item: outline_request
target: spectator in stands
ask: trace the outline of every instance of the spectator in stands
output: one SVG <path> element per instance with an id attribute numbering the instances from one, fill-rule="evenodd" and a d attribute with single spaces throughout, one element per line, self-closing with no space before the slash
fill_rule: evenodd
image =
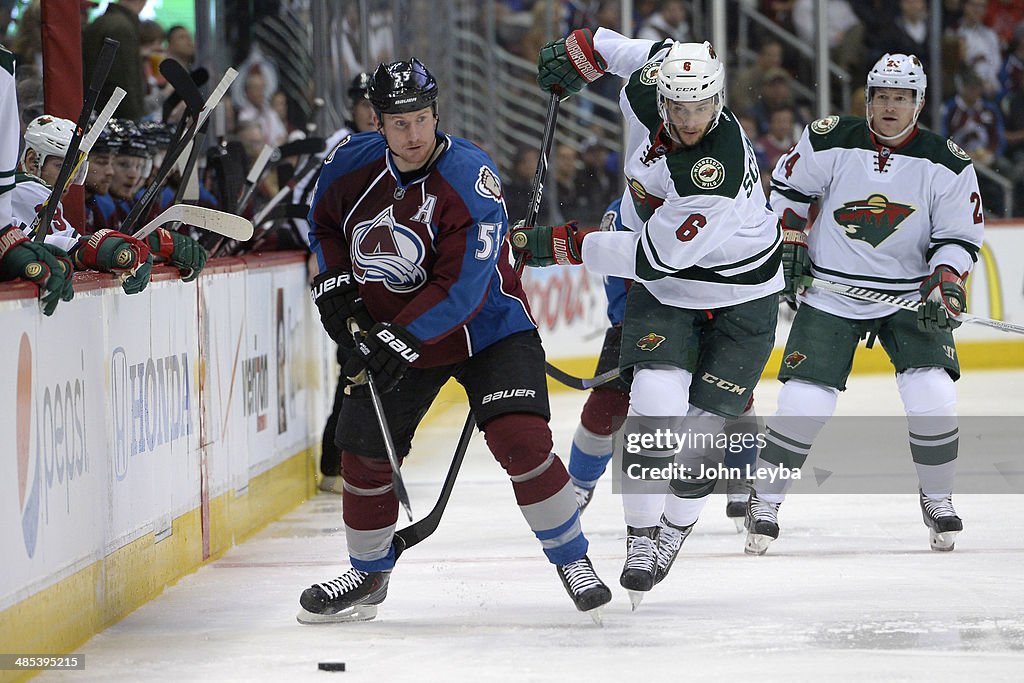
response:
<path id="1" fill-rule="evenodd" d="M 764 165 L 761 169 L 762 173 L 770 175 L 780 157 L 788 151 L 796 142 L 802 127 L 797 127 L 795 123 L 795 115 L 793 109 L 789 107 L 782 107 L 770 113 L 768 131 L 757 140 L 757 144 L 762 152 Z"/>
<path id="2" fill-rule="evenodd" d="M 276 147 L 285 142 L 287 137 L 287 129 L 285 124 L 277 113 L 270 105 L 270 98 L 266 90 L 264 77 L 258 69 L 253 69 L 248 72 L 244 85 L 245 100 L 237 115 L 238 124 L 246 122 L 258 122 L 264 137 L 263 142 Z"/>
<path id="3" fill-rule="evenodd" d="M 582 213 L 585 208 L 577 186 L 577 181 L 579 162 L 579 155 L 575 147 L 568 143 L 561 143 L 556 146 L 553 172 L 556 178 L 558 203 L 557 210 L 553 204 L 545 202 L 548 208 L 547 216 L 555 222 L 561 222 L 570 217 L 575 218 Z"/>
<path id="4" fill-rule="evenodd" d="M 117 110 L 117 116 L 137 121 L 142 118 L 145 112 L 144 103 L 146 88 L 140 56 L 140 24 L 139 15 L 148 0 L 118 0 L 108 5 L 106 11 L 83 30 L 83 42 L 84 75 L 87 83 L 94 68 L 105 38 L 109 37 L 119 41 L 119 46 L 100 97 L 100 102 L 105 102 L 116 87 L 124 88 L 126 96 Z"/>
<path id="5" fill-rule="evenodd" d="M 524 218 L 527 212 L 532 185 L 539 157 L 539 152 L 535 147 L 525 146 L 519 146 L 514 157 L 511 172 L 503 185 L 506 207 L 511 222 Z"/>
<path id="6" fill-rule="evenodd" d="M 1015 31 L 1024 20 L 1024 3 L 1019 0 L 990 0 L 987 11 L 983 19 L 983 23 L 995 32 L 1003 45 L 1009 45 L 1013 42 Z"/>
<path id="7" fill-rule="evenodd" d="M 578 212 L 573 217 L 577 218 L 581 226 L 598 226 L 603 216 L 609 198 L 621 193 L 621 189 L 618 184 L 619 173 L 617 168 L 608 168 L 612 163 L 610 159 L 611 153 L 599 139 L 593 138 L 584 142 L 584 149 L 581 156 L 582 166 L 577 173 L 576 182 L 576 193 Z"/>
<path id="8" fill-rule="evenodd" d="M 874 63 L 885 53 L 898 53 L 918 56 L 926 73 L 930 73 L 929 67 L 930 47 L 929 34 L 929 8 L 927 0 L 899 0 L 899 14 L 889 23 L 879 26 L 877 30 L 867 35 L 869 48 L 868 61 Z"/>
<path id="9" fill-rule="evenodd" d="M 187 69 L 191 69 L 192 67 L 195 55 L 195 48 L 193 37 L 190 32 L 186 27 L 179 25 L 175 25 L 168 30 L 166 35 L 167 45 L 167 56 L 179 62 Z"/>
<path id="10" fill-rule="evenodd" d="M 1003 93 L 1007 93 L 1019 88 L 1024 81 L 1024 21 L 1017 28 L 1010 43 L 1010 47 L 1000 73 L 1000 81 Z"/>
<path id="11" fill-rule="evenodd" d="M 942 134 L 948 137 L 970 155 L 979 172 L 979 184 L 986 208 L 997 214 L 1002 213 L 1003 203 L 1001 189 L 987 178 L 981 169 L 986 167 L 1000 170 L 1009 166 L 1001 157 L 1006 145 L 1003 120 L 1000 109 L 983 97 L 985 84 L 980 76 L 969 71 L 963 74 L 958 85 L 958 94 L 945 105 Z"/>
<path id="12" fill-rule="evenodd" d="M 863 69 L 864 45 L 864 27 L 854 12 L 847 0 L 827 0 L 828 18 L 828 43 L 832 60 L 853 74 L 859 74 Z M 793 7 L 793 18 L 796 35 L 808 45 L 815 45 L 816 27 L 814 7 L 815 0 L 795 0 Z"/>
<path id="13" fill-rule="evenodd" d="M 1007 93 L 1001 103 L 1001 111 L 1004 117 L 1006 147 L 1004 151 L 1004 155 L 1009 165 L 1010 171 L 1007 175 L 1015 181 L 1014 205 L 1015 215 L 1024 215 L 1024 79 L 1013 79 Z"/>
<path id="14" fill-rule="evenodd" d="M 33 0 L 24 9 L 19 19 L 16 33 L 10 44 L 11 50 L 17 58 L 17 78 L 33 77 L 42 78 L 42 33 L 41 0 Z"/>
<path id="15" fill-rule="evenodd" d="M 793 110 L 796 117 L 796 124 L 802 128 L 808 121 L 810 117 L 806 109 L 797 102 L 792 87 L 792 77 L 784 69 L 778 68 L 767 72 L 763 79 L 759 100 L 748 112 L 754 119 L 757 125 L 757 137 L 767 133 L 770 127 L 771 113 L 782 108 L 789 108 Z"/>
<path id="16" fill-rule="evenodd" d="M 963 0 L 963 15 L 954 32 L 964 41 L 965 62 L 982 81 L 985 95 L 990 97 L 996 95 L 1000 89 L 998 77 L 1002 61 L 999 39 L 994 31 L 981 23 L 988 6 L 988 0 Z"/>
<path id="17" fill-rule="evenodd" d="M 773 39 L 767 39 L 761 43 L 755 63 L 739 71 L 736 75 L 730 77 L 728 97 L 730 109 L 735 112 L 747 112 L 752 108 L 759 98 L 765 74 L 782 69 L 783 59 L 783 48 L 781 43 Z M 752 130 L 747 133 L 756 138 L 756 131 Z"/>
<path id="18" fill-rule="evenodd" d="M 144 98 L 144 119 L 159 119 L 162 113 L 162 106 L 165 96 L 162 89 L 168 85 L 160 73 L 159 66 L 165 55 L 163 48 L 165 33 L 163 29 L 157 22 L 148 20 L 140 22 L 139 30 L 140 46 L 140 57 L 142 61 L 143 74 L 146 85 L 146 94 Z"/>
<path id="19" fill-rule="evenodd" d="M 0 44 L 7 45 L 7 32 L 12 20 L 12 12 L 15 4 L 15 0 L 0 0 Z"/>
<path id="20" fill-rule="evenodd" d="M 682 0 L 663 0 L 660 4 L 660 9 L 648 17 L 637 33 L 637 38 L 647 39 L 657 41 L 667 38 L 671 38 L 679 42 L 690 42 L 692 39 L 686 6 Z"/>

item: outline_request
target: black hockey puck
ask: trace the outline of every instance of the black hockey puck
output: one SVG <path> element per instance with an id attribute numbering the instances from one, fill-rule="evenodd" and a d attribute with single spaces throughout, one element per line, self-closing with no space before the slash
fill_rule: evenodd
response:
<path id="1" fill-rule="evenodd" d="M 344 672 L 346 670 L 344 662 L 318 662 L 318 670 L 329 671 L 340 671 Z"/>

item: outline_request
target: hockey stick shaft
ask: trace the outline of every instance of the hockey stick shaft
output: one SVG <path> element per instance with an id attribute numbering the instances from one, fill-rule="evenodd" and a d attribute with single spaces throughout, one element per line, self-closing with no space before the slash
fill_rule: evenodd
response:
<path id="1" fill-rule="evenodd" d="M 468 414 L 455 452 L 444 481 L 437 501 L 429 514 L 417 522 L 397 532 L 394 538 L 396 560 L 405 549 L 417 544 L 432 534 L 438 527 L 451 494 L 475 428 L 475 416 L 471 409 Z M 542 135 L 541 152 L 536 171 L 527 216 L 527 225 L 531 225 L 536 221 L 543 192 L 543 184 L 547 169 L 547 157 L 552 145 L 557 119 L 559 100 L 557 96 L 552 95 L 547 112 L 544 130 Z M 523 259 L 517 255 L 515 266 L 517 276 L 523 269 Z"/>
<path id="2" fill-rule="evenodd" d="M 400 468 L 400 464 L 387 419 L 373 375 L 367 368 L 365 373 L 371 400 L 385 446 L 385 450 L 392 469 L 392 487 L 399 501 L 405 510 L 410 522 L 413 518 L 411 506 Z M 357 348 L 362 342 L 364 335 L 354 318 L 348 318 L 349 329 Z"/>
<path id="3" fill-rule="evenodd" d="M 603 385 L 616 379 L 620 376 L 620 370 L 615 368 L 590 378 L 578 378 L 569 374 L 546 362 L 545 367 L 546 374 L 553 379 L 564 385 L 577 390 L 588 390 Z"/>
<path id="4" fill-rule="evenodd" d="M 871 302 L 888 304 L 902 309 L 916 312 L 921 305 L 921 301 L 914 301 L 898 296 L 870 289 L 842 284 L 816 278 L 810 278 L 810 286 L 842 294 L 857 299 Z M 993 328 L 1006 332 L 1024 335 L 1024 326 L 974 315 L 967 313 L 962 313 L 956 320 L 965 323 L 971 323 Z"/>
<path id="5" fill-rule="evenodd" d="M 264 145 L 260 153 L 246 177 L 244 185 L 235 205 L 235 211 L 239 213 L 243 213 L 252 197 L 262 175 L 274 152 L 274 148 L 269 145 Z"/>
<path id="6" fill-rule="evenodd" d="M 166 182 L 177 160 L 188 146 L 195 138 L 200 128 L 205 122 L 224 96 L 228 88 L 237 76 L 237 71 L 229 68 L 185 134 L 171 146 L 167 153 L 154 181 L 135 205 L 121 224 L 120 231 L 127 234 L 133 232 Z"/>
<path id="7" fill-rule="evenodd" d="M 50 195 L 39 215 L 39 227 L 35 230 L 34 241 L 40 244 L 49 232 L 56 208 L 72 176 L 72 170 L 78 163 L 78 153 L 91 115 L 105 82 L 120 43 L 110 38 L 105 38 L 90 80 L 89 90 L 85 98 L 74 132 Z"/>

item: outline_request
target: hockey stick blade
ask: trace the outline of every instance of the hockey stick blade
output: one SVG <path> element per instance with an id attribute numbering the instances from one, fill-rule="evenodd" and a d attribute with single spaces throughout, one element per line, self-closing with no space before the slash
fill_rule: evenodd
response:
<path id="1" fill-rule="evenodd" d="M 326 147 L 326 139 L 317 137 L 313 137 L 295 140 L 284 144 L 276 149 L 271 160 L 274 164 L 284 158 L 322 153 Z"/>
<path id="2" fill-rule="evenodd" d="M 183 101 L 183 97 L 179 92 L 175 90 L 167 97 L 162 106 L 161 119 L 166 122 L 171 113 L 178 104 Z M 209 71 L 204 67 L 199 67 L 189 75 L 196 89 L 201 88 L 209 79 Z"/>
<path id="3" fill-rule="evenodd" d="M 396 532 L 393 539 L 396 561 L 404 550 L 417 544 L 432 534 L 438 527 L 452 492 L 465 455 L 476 425 L 474 415 L 471 411 L 467 416 L 462 432 L 437 501 L 429 513 L 418 521 Z"/>
<path id="4" fill-rule="evenodd" d="M 173 88 L 175 93 L 186 102 L 186 107 L 195 112 L 201 111 L 203 104 L 203 99 L 198 87 L 192 76 L 181 63 L 173 59 L 163 59 L 159 66 L 160 73 Z"/>
<path id="5" fill-rule="evenodd" d="M 921 301 L 914 301 L 898 296 L 865 288 L 842 284 L 811 277 L 809 286 L 842 294 L 846 296 L 860 300 L 891 305 L 902 309 L 916 312 L 921 305 Z M 962 313 L 957 319 L 960 323 L 973 323 L 1011 333 L 1024 335 L 1024 326 L 966 313 Z"/>
<path id="6" fill-rule="evenodd" d="M 108 37 L 104 39 L 103 44 L 92 74 L 88 91 L 73 134 L 50 195 L 39 215 L 39 224 L 33 237 L 35 242 L 42 243 L 49 232 L 56 208 L 72 176 L 72 170 L 78 163 L 78 153 L 92 113 L 105 82 L 119 46 L 119 42 Z"/>
<path id="7" fill-rule="evenodd" d="M 545 365 L 546 374 L 553 379 L 564 385 L 577 390 L 588 390 L 603 385 L 616 379 L 621 375 L 618 367 L 590 378 L 578 378 L 573 376 L 546 362 Z"/>
<path id="8" fill-rule="evenodd" d="M 237 240 L 244 241 L 250 239 L 253 233 L 252 223 L 244 217 L 208 208 L 182 204 L 178 204 L 170 207 L 132 236 L 137 239 L 143 239 L 165 223 L 178 222 L 196 227 Z"/>

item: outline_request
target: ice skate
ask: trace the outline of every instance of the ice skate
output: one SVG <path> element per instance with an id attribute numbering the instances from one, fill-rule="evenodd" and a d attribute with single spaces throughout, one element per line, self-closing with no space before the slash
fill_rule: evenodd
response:
<path id="1" fill-rule="evenodd" d="M 594 488 L 586 488 L 573 484 L 573 487 L 578 507 L 581 513 L 586 509 L 593 497 L 594 493 Z"/>
<path id="2" fill-rule="evenodd" d="M 726 486 L 726 494 L 727 498 L 726 515 L 728 518 L 732 519 L 736 527 L 736 532 L 740 533 L 744 531 L 747 504 L 752 487 L 752 482 L 748 479 L 728 479 Z"/>
<path id="3" fill-rule="evenodd" d="M 957 514 L 952 504 L 951 495 L 937 500 L 924 495 L 919 491 L 921 509 L 924 522 L 929 529 L 930 545 L 932 550 L 939 551 L 953 551 L 956 537 L 963 529 L 962 521 Z"/>
<path id="4" fill-rule="evenodd" d="M 749 498 L 745 518 L 745 526 L 748 532 L 745 544 L 745 553 L 752 555 L 764 555 L 770 543 L 779 536 L 778 511 L 781 503 L 772 503 L 758 498 L 756 491 L 752 491 Z"/>
<path id="5" fill-rule="evenodd" d="M 659 530 L 657 526 L 639 528 L 627 526 L 627 552 L 626 561 L 620 577 L 620 583 L 629 593 L 633 611 L 638 607 L 646 592 L 651 590 L 654 586 L 658 552 L 657 545 Z"/>
<path id="6" fill-rule="evenodd" d="M 377 615 L 377 607 L 386 598 L 390 572 L 365 572 L 355 569 L 350 569 L 343 575 L 335 579 L 314 585 L 304 591 L 300 598 L 301 610 L 297 616 L 298 622 L 306 624 L 328 623 L 372 620 Z"/>
<path id="7" fill-rule="evenodd" d="M 579 560 L 562 565 L 557 565 L 556 570 L 563 584 L 579 611 L 588 612 L 596 624 L 601 624 L 600 607 L 611 601 L 611 591 L 596 574 L 589 557 L 585 556 Z"/>
<path id="8" fill-rule="evenodd" d="M 318 490 L 328 493 L 337 494 L 341 494 L 343 490 L 343 480 L 341 476 L 332 476 L 325 475 L 321 479 L 318 485 Z"/>
<path id="9" fill-rule="evenodd" d="M 687 526 L 677 526 L 670 523 L 663 515 L 660 522 L 657 544 L 657 562 L 654 582 L 655 586 L 666 577 L 677 556 L 682 545 L 692 530 L 695 523 Z"/>

